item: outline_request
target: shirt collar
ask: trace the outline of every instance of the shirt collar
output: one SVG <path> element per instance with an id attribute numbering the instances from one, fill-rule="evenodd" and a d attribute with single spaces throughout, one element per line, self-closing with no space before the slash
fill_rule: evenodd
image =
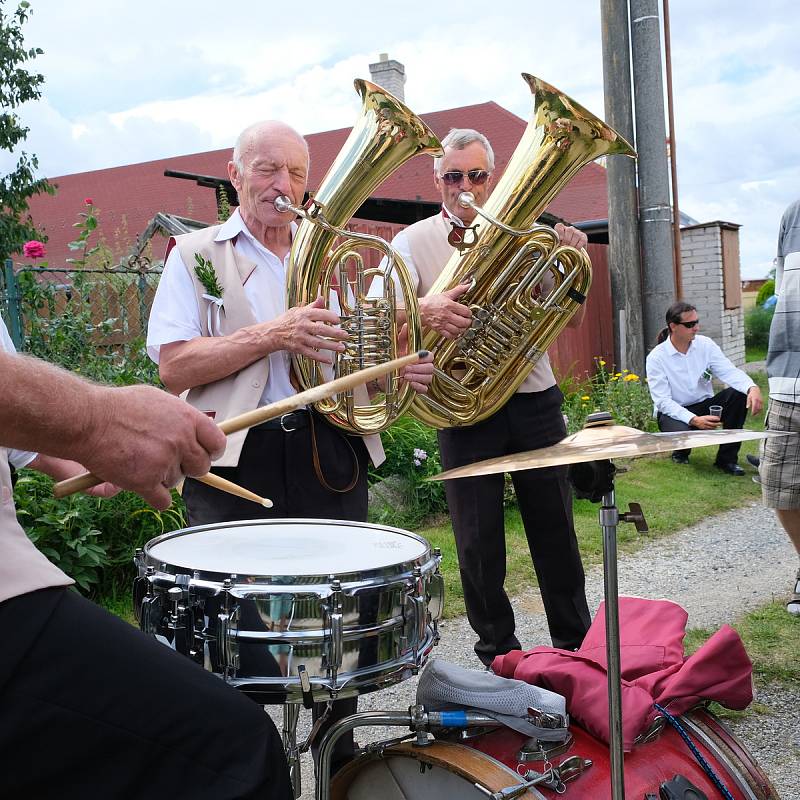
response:
<path id="1" fill-rule="evenodd" d="M 443 204 L 441 210 L 444 218 L 446 222 L 451 222 L 460 227 L 464 228 L 468 227 L 460 218 L 451 212 Z"/>
<path id="2" fill-rule="evenodd" d="M 691 352 L 694 341 L 690 342 L 688 347 L 686 353 L 682 353 L 675 348 L 671 340 L 671 336 L 668 336 L 665 341 L 666 348 L 668 355 L 673 356 L 675 355 L 688 356 Z"/>
<path id="3" fill-rule="evenodd" d="M 265 250 L 264 245 L 257 241 L 245 224 L 237 208 L 225 223 L 222 224 L 214 241 L 221 242 L 233 239 L 241 233 L 247 237 L 252 243 Z M 291 237 L 293 239 L 297 229 L 297 223 L 293 221 L 290 225 Z"/>

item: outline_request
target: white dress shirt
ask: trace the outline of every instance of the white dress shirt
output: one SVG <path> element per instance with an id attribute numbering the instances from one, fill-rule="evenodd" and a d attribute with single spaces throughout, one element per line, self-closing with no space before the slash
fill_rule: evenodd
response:
<path id="1" fill-rule="evenodd" d="M 188 341 L 202 335 L 201 314 L 192 278 L 184 264 L 177 247 L 173 247 L 166 262 L 153 303 L 149 320 L 146 351 L 152 360 L 158 364 L 160 347 L 171 342 Z M 221 227 L 215 241 L 224 241 L 236 237 L 235 250 L 257 266 L 244 285 L 244 292 L 257 322 L 267 322 L 286 312 L 286 270 L 289 254 L 282 260 L 260 243 L 248 230 L 237 209 Z M 263 405 L 283 399 L 297 393 L 290 381 L 290 355 L 286 350 L 269 353 L 269 374 L 259 405 Z M 292 223 L 292 237 L 297 226 Z"/>
<path id="2" fill-rule="evenodd" d="M 38 454 L 35 452 L 19 450 L 11 448 L 7 448 L 7 455 L 9 463 L 17 469 L 24 468 L 34 460 Z M 0 317 L 0 349 L 10 353 L 15 353 L 16 349 L 4 321 Z"/>
<path id="3" fill-rule="evenodd" d="M 713 340 L 697 334 L 685 354 L 675 349 L 669 337 L 651 351 L 646 360 L 646 371 L 649 390 L 654 403 L 654 416 L 660 412 L 687 424 L 696 415 L 684 407 L 701 401 L 714 395 L 712 377 L 745 394 L 756 384 L 746 373 L 735 367 Z"/>

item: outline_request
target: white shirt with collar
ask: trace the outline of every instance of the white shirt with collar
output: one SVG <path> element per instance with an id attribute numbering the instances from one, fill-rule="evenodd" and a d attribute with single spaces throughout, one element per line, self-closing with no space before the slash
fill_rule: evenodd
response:
<path id="1" fill-rule="evenodd" d="M 685 355 L 675 348 L 669 337 L 650 352 L 646 360 L 646 371 L 649 390 L 654 403 L 654 416 L 660 412 L 687 424 L 695 415 L 685 407 L 711 397 L 715 394 L 712 383 L 712 377 L 745 394 L 756 384 L 746 373 L 735 367 L 713 340 L 708 337 L 697 335 L 691 343 Z"/>
<path id="2" fill-rule="evenodd" d="M 188 341 L 202 335 L 201 315 L 192 278 L 184 264 L 177 247 L 173 247 L 167 259 L 151 309 L 147 339 L 147 353 L 158 364 L 160 347 L 171 342 Z M 286 270 L 289 254 L 282 260 L 263 245 L 248 230 L 237 209 L 220 228 L 215 240 L 220 242 L 236 237 L 235 250 L 257 266 L 244 285 L 244 292 L 258 323 L 271 321 L 286 311 Z M 265 405 L 285 398 L 297 393 L 290 380 L 290 354 L 286 351 L 269 353 L 269 374 L 259 405 Z M 291 232 L 293 237 L 297 227 L 293 222 Z"/>

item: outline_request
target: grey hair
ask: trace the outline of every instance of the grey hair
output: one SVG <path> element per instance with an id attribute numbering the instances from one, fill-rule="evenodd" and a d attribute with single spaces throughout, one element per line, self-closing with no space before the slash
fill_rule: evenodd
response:
<path id="1" fill-rule="evenodd" d="M 473 129 L 461 129 L 455 128 L 450 130 L 441 143 L 444 148 L 448 148 L 456 150 L 463 150 L 469 145 L 475 142 L 481 144 L 486 151 L 488 170 L 493 172 L 494 166 L 494 154 L 490 143 L 486 136 L 479 132 Z M 434 160 L 434 174 L 438 175 L 438 170 L 443 157 L 436 157 Z"/>

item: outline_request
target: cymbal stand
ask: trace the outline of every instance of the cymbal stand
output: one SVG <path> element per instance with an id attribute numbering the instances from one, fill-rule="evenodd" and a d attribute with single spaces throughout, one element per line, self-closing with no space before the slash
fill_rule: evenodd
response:
<path id="1" fill-rule="evenodd" d="M 620 514 L 616 504 L 614 486 L 615 467 L 609 459 L 572 465 L 569 476 L 576 490 L 576 496 L 600 502 L 599 517 L 603 540 L 604 587 L 609 717 L 609 745 L 612 800 L 625 800 L 624 781 L 624 759 L 622 726 L 618 572 L 617 567 L 617 527 L 620 521 L 635 523 L 638 532 L 646 532 L 648 528 L 639 503 L 631 503 L 628 512 Z"/>

